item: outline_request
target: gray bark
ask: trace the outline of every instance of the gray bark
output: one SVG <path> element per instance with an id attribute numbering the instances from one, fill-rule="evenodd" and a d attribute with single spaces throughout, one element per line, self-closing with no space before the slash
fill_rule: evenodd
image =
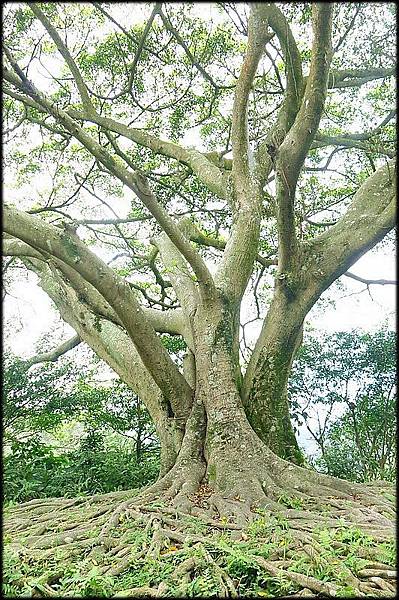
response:
<path id="1" fill-rule="evenodd" d="M 173 465 L 180 447 L 182 436 L 181 424 L 176 422 L 172 415 L 170 406 L 144 365 L 133 343 L 125 331 L 120 327 L 105 319 L 98 319 L 94 313 L 79 298 L 75 290 L 46 265 L 34 259 L 25 259 L 26 265 L 38 275 L 40 287 L 48 294 L 55 304 L 61 316 L 78 334 L 81 340 L 87 343 L 94 352 L 108 364 L 145 404 L 155 425 L 161 445 L 161 473 L 166 472 Z"/>

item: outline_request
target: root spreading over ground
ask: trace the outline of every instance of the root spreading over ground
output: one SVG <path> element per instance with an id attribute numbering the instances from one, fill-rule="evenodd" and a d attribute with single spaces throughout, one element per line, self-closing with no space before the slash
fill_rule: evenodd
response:
<path id="1" fill-rule="evenodd" d="M 126 491 L 73 499 L 37 499 L 5 510 L 4 596 L 69 597 L 101 596 L 108 597 L 214 597 L 277 596 L 394 597 L 396 589 L 393 524 L 395 503 L 392 486 L 382 482 L 367 486 L 341 482 L 343 488 L 334 494 L 329 487 L 315 489 L 314 495 L 296 488 L 296 493 L 284 493 L 260 507 L 248 503 L 244 492 L 226 498 L 205 483 L 183 482 L 165 491 L 163 479 L 139 493 Z"/>

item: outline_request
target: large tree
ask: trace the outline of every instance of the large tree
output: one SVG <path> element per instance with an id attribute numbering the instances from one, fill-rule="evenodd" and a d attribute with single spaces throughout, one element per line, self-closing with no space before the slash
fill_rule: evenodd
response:
<path id="1" fill-rule="evenodd" d="M 304 320 L 321 295 L 361 257 L 383 239 L 395 224 L 395 200 L 393 128 L 394 22 L 393 5 L 365 3 L 253 4 L 215 3 L 206 19 L 202 19 L 202 5 L 178 4 L 34 3 L 6 6 L 4 17 L 4 100 L 6 139 L 6 175 L 21 185 L 7 191 L 3 215 L 5 265 L 8 269 L 21 264 L 38 275 L 39 284 L 80 338 L 108 363 L 144 402 L 156 426 L 163 456 L 160 477 L 143 498 L 167 497 L 183 511 L 194 510 L 197 489 L 209 489 L 208 507 L 243 522 L 261 505 L 277 511 L 282 494 L 301 496 L 315 509 L 330 502 L 333 510 L 370 530 L 388 531 L 392 511 L 388 501 L 372 489 L 304 469 L 290 420 L 286 389 L 293 357 L 300 344 Z M 244 319 L 252 294 L 263 323 L 251 354 L 240 361 L 240 312 Z M 271 285 L 275 286 L 267 299 L 257 297 L 258 289 Z M 171 352 L 178 347 L 186 352 L 182 361 Z M 301 518 L 300 510 L 287 510 L 292 519 Z M 364 507 L 353 510 L 354 499 Z M 127 216 L 119 216 L 128 202 Z"/>

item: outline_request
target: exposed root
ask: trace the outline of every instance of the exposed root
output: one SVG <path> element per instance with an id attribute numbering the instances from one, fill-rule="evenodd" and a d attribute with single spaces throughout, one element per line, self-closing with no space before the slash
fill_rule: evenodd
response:
<path id="1" fill-rule="evenodd" d="M 254 507 L 243 491 L 232 498 L 225 497 L 206 484 L 200 485 L 194 493 L 192 481 L 188 493 L 182 492 L 183 485 L 175 485 L 168 495 L 168 504 L 150 488 L 137 496 L 130 494 L 93 496 L 75 501 L 57 499 L 25 503 L 8 511 L 4 531 L 11 540 L 10 547 L 23 563 L 38 565 L 48 560 L 57 562 L 78 560 L 87 573 L 96 564 L 98 574 L 113 579 L 124 576 L 135 565 L 152 561 L 179 560 L 179 556 L 186 557 L 180 562 L 175 563 L 174 576 L 157 584 L 117 590 L 113 597 L 131 596 L 138 597 L 186 596 L 191 582 L 205 572 L 212 578 L 219 597 L 236 597 L 240 596 L 240 581 L 229 572 L 229 555 L 235 556 L 229 545 L 220 544 L 218 536 L 223 532 L 236 539 L 238 544 L 248 544 L 251 539 L 251 521 L 256 533 L 256 546 L 249 549 L 244 559 L 252 569 L 257 569 L 275 581 L 287 581 L 299 596 L 310 597 L 314 595 L 339 596 L 342 584 L 350 587 L 354 596 L 395 597 L 397 574 L 390 565 L 374 558 L 372 543 L 360 569 L 351 569 L 342 558 L 349 544 L 334 537 L 337 532 L 350 532 L 353 523 L 360 524 L 363 531 L 379 542 L 392 539 L 391 521 L 375 509 L 382 504 L 386 508 L 386 501 L 376 503 L 377 497 L 362 493 L 366 504 L 373 498 L 373 509 L 353 498 L 323 497 L 322 503 L 302 492 L 297 497 L 288 495 L 269 501 L 265 495 L 264 510 Z M 57 596 L 62 578 L 62 570 L 51 570 L 39 581 L 28 577 L 17 582 L 22 594 L 28 588 L 41 597 Z M 329 545 L 340 558 L 335 571 L 320 537 L 322 530 L 329 536 Z M 184 511 L 174 506 L 176 498 L 184 498 Z M 261 549 L 265 541 L 273 547 L 267 556 Z M 316 577 L 324 569 L 332 579 Z M 143 503 L 151 491 L 152 504 Z M 358 559 L 366 548 L 359 546 Z M 277 545 L 284 533 L 284 546 Z M 287 506 L 296 502 L 299 506 L 294 508 Z M 298 564 L 306 565 L 301 573 Z"/>
<path id="2" fill-rule="evenodd" d="M 137 495 L 128 491 L 75 499 L 51 499 L 31 501 L 7 510 L 4 528 L 10 551 L 26 568 L 20 579 L 12 582 L 25 595 L 28 591 L 40 596 L 75 595 L 74 578 L 69 584 L 60 565 L 73 564 L 80 573 L 91 573 L 92 568 L 110 587 L 109 594 L 116 596 L 149 597 L 203 595 L 192 586 L 198 580 L 211 582 L 209 595 L 236 597 L 241 595 L 241 579 L 234 570 L 246 568 L 251 572 L 261 573 L 265 586 L 282 583 L 298 596 L 339 596 L 344 589 L 345 595 L 364 596 L 394 596 L 396 588 L 396 571 L 384 561 L 379 546 L 394 539 L 392 490 L 386 484 L 360 485 L 325 476 L 292 465 L 274 456 L 265 461 L 233 469 L 227 459 L 212 484 L 204 480 L 206 466 L 201 455 L 195 454 L 175 465 L 169 473 Z M 154 563 L 174 566 L 160 581 L 150 575 L 144 585 L 123 585 L 132 569 Z M 39 579 L 28 575 L 35 565 L 36 572 L 47 563 L 51 565 Z M 334 552 L 335 560 L 331 560 L 328 552 Z"/>
<path id="3" fill-rule="evenodd" d="M 317 526 L 336 528 L 338 518 L 348 525 L 359 527 L 363 531 L 381 541 L 391 539 L 394 534 L 395 505 L 392 501 L 393 485 L 388 492 L 387 484 L 372 485 L 358 484 L 339 479 L 296 466 L 272 454 L 256 441 L 252 457 L 247 464 L 242 460 L 238 474 L 226 453 L 222 458 L 221 475 L 216 474 L 216 486 L 227 491 L 226 495 L 218 493 L 223 499 L 212 496 L 213 504 L 220 514 L 233 515 L 240 526 L 244 523 L 243 518 L 250 522 L 254 507 L 266 509 L 272 513 L 278 512 L 282 517 L 290 520 L 290 526 L 297 526 L 301 529 Z M 237 501 L 240 505 L 237 516 Z"/>

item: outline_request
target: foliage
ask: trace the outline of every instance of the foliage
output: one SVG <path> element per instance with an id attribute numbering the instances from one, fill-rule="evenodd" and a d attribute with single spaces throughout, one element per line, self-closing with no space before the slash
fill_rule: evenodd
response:
<path id="1" fill-rule="evenodd" d="M 208 234 L 190 238 L 200 256 L 209 262 L 229 265 L 231 259 L 219 261 L 223 249 L 232 258 L 235 244 L 226 244 L 236 219 L 235 209 L 241 205 L 232 159 L 235 136 L 233 104 L 243 92 L 237 84 L 245 55 L 250 52 L 246 23 L 250 9 L 244 5 L 208 6 L 209 20 L 196 4 L 139 5 L 136 12 L 123 3 L 96 5 L 58 3 L 21 7 L 8 3 L 4 21 L 4 42 L 6 53 L 4 118 L 7 126 L 6 165 L 10 195 L 43 226 L 64 225 L 67 231 L 75 231 L 95 262 L 100 255 L 114 271 L 114 280 L 135 290 L 143 308 L 178 309 L 182 299 L 157 241 L 160 230 L 172 232 L 183 216 L 198 223 L 198 230 Z M 298 4 L 277 7 L 281 28 L 273 33 L 248 85 L 248 98 L 242 98 L 245 116 L 239 126 L 251 143 L 250 162 L 262 180 L 257 199 L 250 203 L 261 228 L 258 241 L 255 226 L 249 248 L 259 247 L 260 263 L 253 267 L 249 251 L 248 276 L 243 273 L 240 295 L 249 279 L 246 299 L 252 303 L 247 323 L 235 323 L 245 363 L 253 349 L 245 344 L 245 325 L 261 319 L 272 289 L 299 299 L 312 278 L 329 277 L 320 263 L 314 271 L 311 247 L 317 249 L 316 261 L 326 262 L 313 243 L 322 230 L 330 240 L 330 226 L 344 214 L 358 187 L 393 157 L 394 119 L 393 53 L 383 49 L 381 39 L 389 48 L 394 32 L 393 12 L 386 5 L 339 3 L 332 12 L 332 72 L 320 89 L 328 89 L 323 108 L 309 116 L 316 124 L 310 128 L 292 128 L 300 104 L 288 108 L 290 95 L 302 96 L 302 74 L 308 77 L 312 49 L 312 7 Z M 280 192 L 285 186 L 279 168 L 269 162 L 269 142 L 302 130 L 309 138 L 293 188 L 292 221 L 278 231 Z M 126 331 L 126 315 L 117 319 L 101 312 L 79 277 L 60 273 L 50 250 L 51 281 L 71 292 L 67 303 L 77 298 L 73 310 L 91 319 L 90 344 L 96 348 L 103 320 Z M 173 361 L 180 367 L 182 355 L 189 340 L 163 334 L 160 324 L 161 342 L 171 358 L 152 340 L 153 352 L 142 351 L 141 358 L 162 355 L 173 372 Z M 158 208 L 172 218 L 168 226 L 136 192 L 133 180 L 138 172 L 146 177 Z M 277 257 L 282 254 L 282 229 L 297 239 L 290 249 L 298 248 L 298 259 L 278 273 Z M 30 262 L 20 247 L 6 267 L 18 279 L 21 265 L 37 273 L 43 285 L 45 267 Z M 83 280 L 75 243 L 65 234 L 64 246 Z M 288 59 L 298 62 L 304 61 L 290 83 Z M 246 240 L 249 231 L 244 224 L 236 239 Z M 149 371 L 154 378 L 159 363 L 155 359 Z M 115 356 L 110 349 L 107 360 L 115 368 Z M 285 34 L 290 38 L 292 29 L 292 49 L 286 48 Z M 57 30 L 65 32 L 66 40 L 58 38 Z M 139 355 L 143 344 L 134 339 Z M 98 292 L 102 276 L 93 284 Z M 298 111 L 298 123 L 307 110 Z M 291 144 L 281 144 L 283 154 Z M 237 275 L 243 265 L 237 260 Z M 303 146 L 300 139 L 292 148 Z M 42 67 L 48 75 L 40 77 Z M 90 339 L 86 329 L 82 337 Z"/>
<path id="2" fill-rule="evenodd" d="M 111 32 L 103 12 L 92 6 L 46 3 L 41 7 L 56 27 L 69 29 L 70 45 L 77 48 L 76 63 L 92 94 L 93 105 L 104 116 L 135 123 L 152 134 L 175 141 L 184 141 L 187 134 L 198 141 L 198 148 L 228 155 L 231 148 L 231 111 L 236 80 L 243 57 L 246 41 L 236 18 L 246 20 L 246 6 L 216 8 L 211 20 L 206 20 L 195 5 L 170 4 L 164 6 L 165 22 L 157 17 L 150 28 L 136 65 L 131 94 L 125 89 L 144 28 L 143 21 L 150 15 L 150 4 L 135 12 L 120 3 L 104 9 L 115 22 Z M 44 203 L 50 216 L 63 218 L 64 213 L 71 218 L 92 218 L 102 210 L 115 217 L 105 201 L 99 210 L 98 199 L 113 197 L 117 202 L 123 193 L 120 182 L 91 161 L 84 149 L 69 138 L 63 127 L 52 128 L 40 112 L 28 105 L 23 123 L 14 130 L 6 151 L 6 160 L 13 186 L 24 188 L 27 173 L 43 175 L 38 199 L 29 194 L 24 202 L 29 209 L 38 210 Z M 392 150 L 394 132 L 389 121 L 373 136 L 365 135 L 370 146 L 363 144 L 360 151 L 345 147 L 312 149 L 299 183 L 297 208 L 298 233 L 304 240 L 313 237 L 321 230 L 307 221 L 330 210 L 329 221 L 340 215 L 361 177 L 372 172 L 377 162 L 383 160 L 387 146 Z M 127 164 L 136 165 L 151 177 L 151 185 L 160 202 L 172 214 L 189 212 L 200 217 L 201 224 L 213 233 L 231 227 L 231 216 L 225 205 L 219 201 L 185 165 L 175 163 L 139 144 L 119 147 Z M 333 39 L 337 43 L 345 28 L 349 28 L 334 56 L 334 68 L 389 67 L 395 56 L 381 48 L 381 40 L 394 40 L 394 21 L 388 4 L 379 6 L 383 19 L 372 4 L 362 3 L 360 16 L 355 5 L 343 3 L 335 7 Z M 320 131 L 333 135 L 345 134 L 357 126 L 360 109 L 365 132 L 370 131 L 394 104 L 394 87 L 390 79 L 371 79 L 366 86 L 366 95 L 359 84 L 330 89 Z M 35 43 L 40 49 L 40 60 L 48 66 L 50 80 L 44 92 L 63 108 L 81 105 L 81 100 L 65 64 L 59 65 L 57 48 L 47 35 L 38 41 L 32 11 L 9 4 L 5 21 L 4 38 L 19 47 L 17 56 L 36 64 Z M 250 103 L 250 136 L 256 148 L 276 119 L 283 100 L 284 66 L 280 61 L 281 51 L 279 40 L 274 39 L 273 63 L 265 61 Z M 133 221 L 110 233 L 103 227 L 80 228 L 79 236 L 104 248 L 118 250 L 118 268 L 143 273 L 154 283 L 154 272 L 126 251 L 136 243 L 136 225 Z M 309 55 L 309 33 L 310 5 L 285 6 L 284 13 L 298 40 L 306 71 Z M 7 125 L 11 129 L 22 115 L 21 102 L 7 95 L 4 108 Z M 84 129 L 98 134 L 98 139 L 109 149 L 106 129 L 88 123 Z M 87 183 L 77 196 L 69 193 L 77 184 L 77 173 Z M 130 214 L 143 214 L 143 206 L 132 197 Z M 276 252 L 275 225 L 270 231 L 272 253 Z M 52 174 L 53 189 L 44 183 L 48 172 Z M 29 136 L 32 147 L 19 143 Z M 187 41 L 188 53 L 180 42 L 180 38 Z M 330 166 L 326 174 L 321 166 L 327 162 Z M 378 116 L 373 113 L 378 98 Z M 159 280 L 155 276 L 157 297 Z M 357 15 L 356 28 L 351 22 Z M 379 136 L 383 143 L 376 146 Z"/>
<path id="3" fill-rule="evenodd" d="M 154 446 L 154 428 L 150 421 L 147 410 L 130 388 L 119 379 L 113 379 L 102 384 L 96 377 L 101 370 L 101 365 L 95 364 L 91 356 L 84 364 L 79 364 L 79 357 L 74 361 L 62 359 L 55 363 L 43 363 L 29 368 L 29 363 L 8 352 L 3 361 L 3 385 L 2 390 L 3 426 L 6 439 L 16 440 L 29 435 L 53 430 L 67 420 L 75 419 L 92 429 L 113 431 L 131 436 L 133 440 L 142 442 L 146 440 L 148 446 Z"/>
<path id="4" fill-rule="evenodd" d="M 295 361 L 289 386 L 292 412 L 296 421 L 304 424 L 321 451 L 321 457 L 313 461 L 316 467 L 329 474 L 355 481 L 367 481 L 375 479 L 391 479 L 395 478 L 396 448 L 395 444 L 396 418 L 395 408 L 396 400 L 396 333 L 384 328 L 373 333 L 351 332 L 340 332 L 320 337 L 309 336 L 299 352 Z"/>
<path id="5" fill-rule="evenodd" d="M 395 480 L 396 476 L 396 398 L 381 396 L 372 397 L 364 396 L 359 398 L 354 408 L 346 410 L 344 414 L 331 424 L 328 431 L 327 442 L 323 454 L 315 463 L 321 470 L 335 476 L 347 478 L 356 481 L 366 481 L 377 479 Z"/>
<path id="6" fill-rule="evenodd" d="M 39 367 L 35 367 L 29 371 L 26 362 L 8 352 L 3 357 L 3 378 L 2 395 L 3 425 L 6 441 L 28 432 L 46 431 L 54 428 L 62 422 L 62 420 L 76 413 L 80 406 L 75 396 L 70 394 L 71 380 L 76 373 L 72 373 L 73 367 L 68 361 L 61 364 L 48 363 Z"/>
<path id="7" fill-rule="evenodd" d="M 12 445 L 10 454 L 3 459 L 3 475 L 4 499 L 8 502 L 25 502 L 36 498 L 57 497 L 71 497 L 143 487 L 155 480 L 159 471 L 158 452 L 146 452 L 138 461 L 133 444 L 124 444 L 120 441 L 107 443 L 99 432 L 91 431 L 83 437 L 75 450 L 58 454 L 54 448 L 42 442 L 36 437 L 23 442 L 16 442 Z"/>
<path id="8" fill-rule="evenodd" d="M 3 424 L 6 444 L 4 462 L 4 497 L 6 501 L 21 502 L 40 497 L 71 496 L 82 494 L 104 493 L 115 490 L 140 487 L 154 480 L 159 472 L 158 445 L 147 410 L 127 386 L 119 380 L 114 380 L 107 387 L 89 378 L 99 370 L 99 365 L 78 366 L 76 361 L 61 361 L 56 364 L 45 364 L 28 369 L 28 364 L 11 354 L 4 358 L 3 391 Z"/>

